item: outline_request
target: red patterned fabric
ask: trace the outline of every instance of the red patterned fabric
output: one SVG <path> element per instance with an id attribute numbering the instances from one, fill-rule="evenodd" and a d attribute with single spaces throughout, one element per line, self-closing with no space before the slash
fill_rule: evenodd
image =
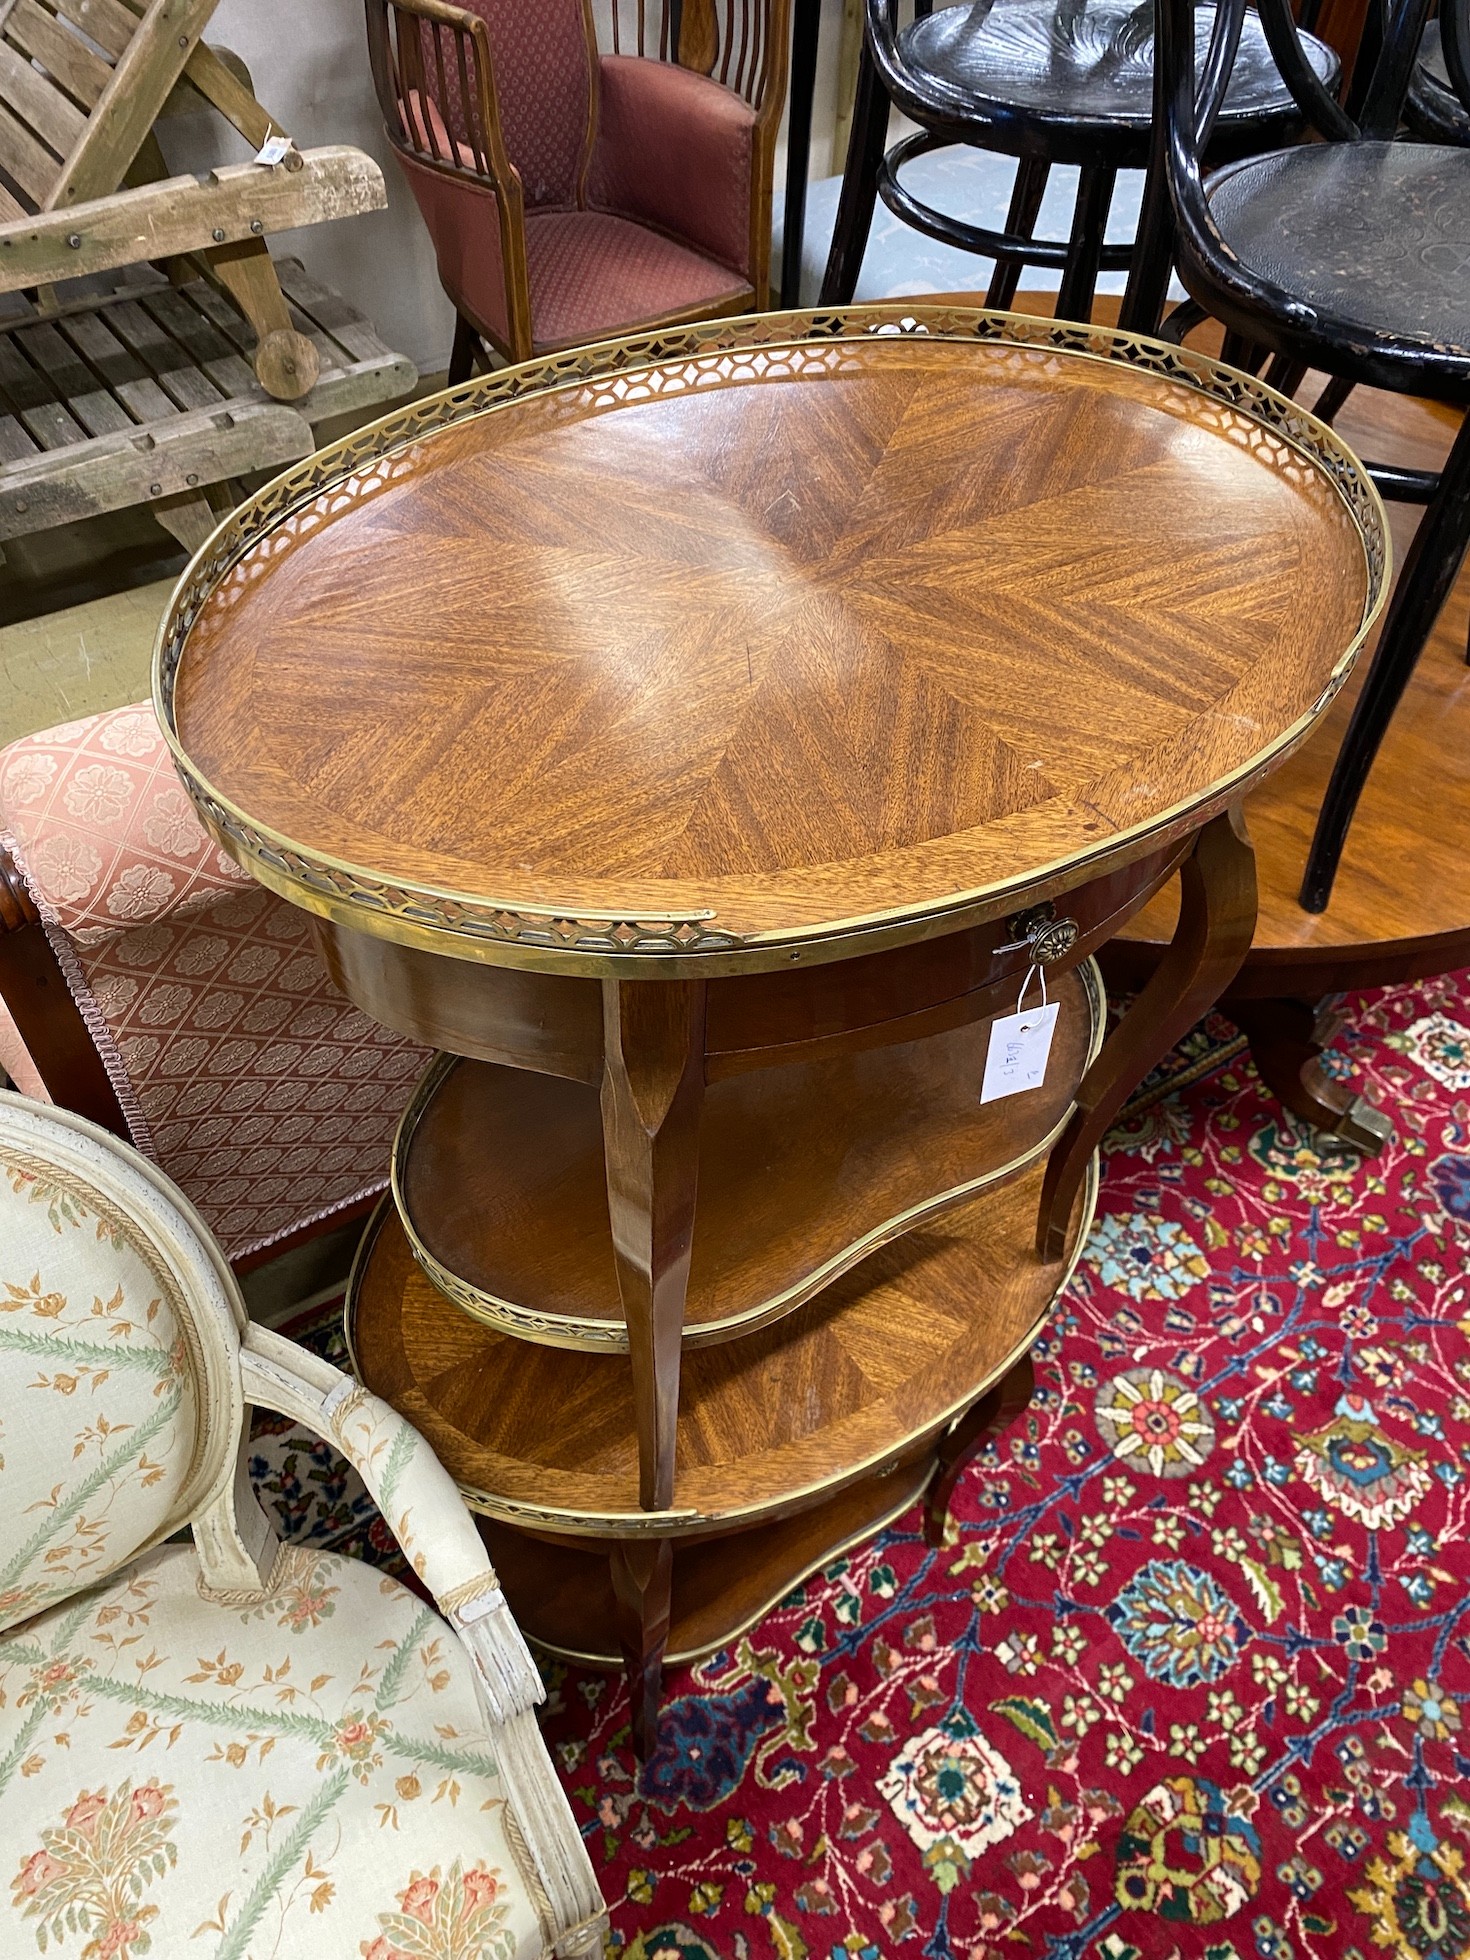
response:
<path id="1" fill-rule="evenodd" d="M 25 737 L 0 754 L 0 818 L 137 1142 L 179 1182 L 235 1258 L 384 1185 L 392 1132 L 426 1052 L 368 1021 L 334 989 L 312 947 L 305 915 L 261 890 L 208 839 L 178 781 L 151 709 L 140 705 Z"/>
<path id="2" fill-rule="evenodd" d="M 589 182 L 589 201 L 594 207 L 657 226 L 750 279 L 752 162 L 756 116 L 747 103 L 719 82 L 669 63 L 627 56 L 604 56 L 600 64 L 598 133 Z"/>
<path id="3" fill-rule="evenodd" d="M 440 282 L 453 305 L 472 322 L 508 346 L 511 336 L 497 194 L 486 184 L 456 178 L 397 152 L 396 157 L 419 207 L 434 245 Z"/>
<path id="4" fill-rule="evenodd" d="M 467 169 L 478 171 L 479 166 L 473 146 L 467 141 L 460 141 L 451 137 L 437 103 L 432 95 L 425 97 L 416 89 L 410 89 L 399 100 L 400 111 L 411 140 L 427 156 L 441 163 L 457 162 Z"/>
<path id="5" fill-rule="evenodd" d="M 703 255 L 628 220 L 601 212 L 527 213 L 526 234 L 534 342 L 537 350 L 590 342 L 678 312 L 717 305 L 747 290 L 744 278 Z"/>
<path id="6" fill-rule="evenodd" d="M 507 152 L 522 181 L 527 207 L 567 207 L 577 203 L 589 139 L 594 77 L 581 0 L 466 0 L 467 6 L 485 22 L 490 46 L 499 119 Z M 445 118 L 458 135 L 465 134 L 456 78 L 447 76 L 449 95 Z"/>

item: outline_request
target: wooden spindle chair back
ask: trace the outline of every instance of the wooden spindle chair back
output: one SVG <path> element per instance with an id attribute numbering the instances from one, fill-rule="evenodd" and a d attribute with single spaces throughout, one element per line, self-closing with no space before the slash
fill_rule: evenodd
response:
<path id="1" fill-rule="evenodd" d="M 681 0 L 608 0 L 611 14 L 611 51 L 664 60 L 677 59 L 681 65 L 711 77 L 741 96 L 751 107 L 759 109 L 766 99 L 776 63 L 784 63 L 784 49 L 774 46 L 772 10 L 765 0 Z"/>

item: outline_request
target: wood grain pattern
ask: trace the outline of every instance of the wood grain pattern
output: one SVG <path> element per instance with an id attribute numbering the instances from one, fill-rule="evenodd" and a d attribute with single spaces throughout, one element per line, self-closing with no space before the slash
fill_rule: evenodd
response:
<path id="1" fill-rule="evenodd" d="M 401 455 L 372 494 L 326 498 L 275 528 L 222 580 L 186 639 L 174 697 L 178 736 L 193 765 L 249 817 L 325 855 L 480 901 L 621 918 L 706 917 L 735 932 L 809 931 L 886 910 L 922 913 L 1045 866 L 1087 861 L 1254 768 L 1325 696 L 1363 617 L 1368 585 L 1359 533 L 1322 474 L 1236 411 L 1156 374 L 1054 350 L 899 337 L 800 347 L 759 363 L 717 353 L 679 369 L 699 386 L 566 386 L 441 430 Z"/>
<path id="2" fill-rule="evenodd" d="M 700 1120 L 703 1100 L 704 981 L 636 983 L 604 980 L 604 1068 L 600 1096 L 606 1206 L 621 1311 L 628 1333 L 639 1466 L 640 1503 L 649 1511 L 666 1511 L 673 1499 L 682 1337 L 698 1185 Z M 643 1572 L 636 1582 L 644 1590 L 655 1581 Z"/>
<path id="3" fill-rule="evenodd" d="M 728 1338 L 796 1307 L 877 1243 L 1006 1172 L 1042 1149 L 1064 1119 L 1103 1027 L 1101 985 L 1074 971 L 1051 984 L 1061 1010 L 1042 1088 L 983 1106 L 978 1100 L 993 1012 L 1012 1012 L 1016 993 L 951 1033 L 769 1071 L 745 1072 L 708 1085 L 698 1138 L 698 1193 L 682 1338 L 689 1347 Z M 434 1261 L 479 1294 L 483 1317 L 500 1319 L 506 1302 L 523 1311 L 501 1325 L 569 1347 L 627 1347 L 609 1220 L 598 1092 L 594 1086 L 481 1063 L 459 1062 L 440 1077 L 427 1108 L 399 1137 L 394 1181 L 401 1212 Z"/>
<path id="4" fill-rule="evenodd" d="M 770 971 L 714 978 L 707 988 L 705 1066 L 707 1082 L 749 1070 L 815 1060 L 935 1032 L 995 1010 L 1007 988 L 1015 990 L 1031 958 L 1019 914 L 979 926 L 824 965 L 786 962 Z M 603 1067 L 601 1000 L 598 980 L 453 959 L 313 917 L 315 942 L 337 986 L 374 1019 L 444 1052 L 597 1084 Z M 1067 958 L 1075 963 L 1093 953 L 1171 874 L 1190 847 L 1188 839 L 1068 891 L 1052 915 L 1077 927 Z"/>
<path id="5" fill-rule="evenodd" d="M 661 1514 L 641 1511 L 633 1386 L 626 1358 L 567 1353 L 510 1338 L 452 1310 L 414 1262 L 396 1213 L 383 1215 L 350 1291 L 347 1313 L 352 1349 L 361 1378 L 416 1423 L 476 1509 L 522 1527 L 572 1535 L 681 1537 L 717 1525 L 731 1528 L 798 1512 L 941 1432 L 1028 1348 L 1069 1268 L 1038 1259 L 1033 1244 L 1042 1173 L 1041 1166 L 883 1248 L 776 1326 L 740 1341 L 691 1351 L 683 1360 L 673 1508 Z M 1071 1222 L 1069 1257 L 1091 1215 L 1095 1179 L 1081 1193 Z"/>
<path id="6" fill-rule="evenodd" d="M 1316 817 L 1366 663 L 1366 656 L 1309 741 L 1250 797 L 1246 809 L 1259 864 L 1260 912 L 1253 949 L 1232 991 L 1261 996 L 1321 993 L 1426 976 L 1470 961 L 1470 889 L 1464 869 L 1470 849 L 1470 672 L 1464 657 L 1470 622 L 1470 573 L 1466 568 L 1440 617 L 1392 723 L 1361 800 L 1328 908 L 1319 915 L 1304 911 L 1297 896 Z M 1359 388 L 1337 418 L 1337 426 L 1361 453 L 1415 468 L 1438 468 L 1460 419 L 1453 409 Z M 1172 929 L 1176 897 L 1166 890 L 1123 932 L 1124 940 L 1145 947 L 1158 945 Z M 1414 507 L 1393 503 L 1388 511 L 1399 563 L 1421 513 Z M 1313 380 L 1300 390 L 1311 401 Z"/>
<path id="7" fill-rule="evenodd" d="M 924 1452 L 884 1474 L 867 1478 L 808 1511 L 731 1537 L 680 1540 L 675 1549 L 665 1664 L 688 1662 L 722 1647 L 779 1602 L 791 1588 L 853 1544 L 859 1543 L 918 1500 L 932 1474 L 933 1457 Z M 484 1516 L 476 1521 L 520 1627 L 537 1645 L 557 1654 L 610 1667 L 626 1665 L 617 1630 L 617 1606 L 610 1573 L 611 1542 L 538 1538 Z"/>

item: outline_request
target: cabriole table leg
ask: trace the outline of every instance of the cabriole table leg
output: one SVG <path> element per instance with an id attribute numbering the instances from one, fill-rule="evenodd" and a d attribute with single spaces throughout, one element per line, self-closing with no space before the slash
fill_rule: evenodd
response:
<path id="1" fill-rule="evenodd" d="M 1051 1155 L 1041 1198 L 1037 1245 L 1043 1260 L 1059 1261 L 1064 1253 L 1068 1218 L 1092 1156 L 1133 1090 L 1220 996 L 1243 962 L 1254 932 L 1257 908 L 1255 858 L 1238 805 L 1217 815 L 1198 832 L 1194 849 L 1181 868 L 1181 908 L 1175 935 L 1158 967 L 1083 1079 L 1073 1116 Z"/>

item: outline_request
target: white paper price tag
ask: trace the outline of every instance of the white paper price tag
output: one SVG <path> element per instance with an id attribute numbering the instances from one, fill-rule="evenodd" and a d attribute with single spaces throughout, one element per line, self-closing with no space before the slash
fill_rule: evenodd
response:
<path id="1" fill-rule="evenodd" d="M 287 134 L 275 133 L 268 137 L 256 154 L 254 160 L 258 164 L 269 167 L 277 166 L 283 161 L 292 149 L 292 140 Z"/>
<path id="2" fill-rule="evenodd" d="M 1043 1083 L 1060 1003 L 1054 1001 L 998 1018 L 992 1023 L 980 1099 L 982 1104 L 1037 1088 Z"/>

